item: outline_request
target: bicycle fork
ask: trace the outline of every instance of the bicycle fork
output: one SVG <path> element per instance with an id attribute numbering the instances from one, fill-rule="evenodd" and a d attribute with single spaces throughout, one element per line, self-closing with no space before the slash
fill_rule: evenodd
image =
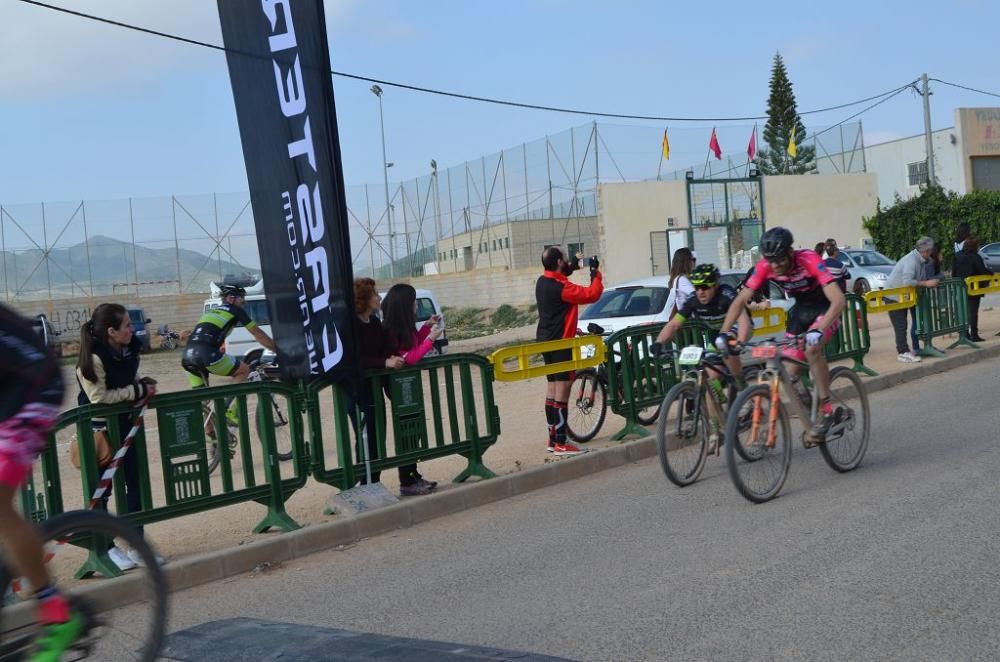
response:
<path id="1" fill-rule="evenodd" d="M 778 412 L 780 405 L 779 380 L 772 376 L 769 380 L 771 408 L 768 413 L 768 428 L 766 440 L 764 446 L 772 450 L 776 444 Z M 762 402 L 763 396 L 756 396 L 754 400 L 752 415 L 751 436 L 750 440 L 751 444 L 755 444 L 759 438 L 762 413 Z"/>

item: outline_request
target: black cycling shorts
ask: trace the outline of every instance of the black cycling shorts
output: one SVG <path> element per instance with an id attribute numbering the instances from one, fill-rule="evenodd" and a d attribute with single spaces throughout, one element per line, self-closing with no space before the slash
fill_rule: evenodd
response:
<path id="1" fill-rule="evenodd" d="M 224 353 L 219 348 L 208 345 L 194 344 L 188 344 L 182 356 L 181 365 L 189 374 L 190 385 L 195 388 L 206 385 L 207 373 L 223 376 L 231 376 L 240 365 L 240 359 Z"/>
<path id="2" fill-rule="evenodd" d="M 786 329 L 787 333 L 794 335 L 799 335 L 805 333 L 813 325 L 817 318 L 825 314 L 829 307 L 829 303 L 825 302 L 820 304 L 807 304 L 797 303 L 787 312 Z"/>
<path id="3" fill-rule="evenodd" d="M 564 349 L 562 350 L 556 350 L 542 353 L 544 363 L 547 365 L 554 363 L 572 361 L 572 349 Z M 573 381 L 576 372 L 570 371 L 546 375 L 547 382 L 556 382 Z"/>

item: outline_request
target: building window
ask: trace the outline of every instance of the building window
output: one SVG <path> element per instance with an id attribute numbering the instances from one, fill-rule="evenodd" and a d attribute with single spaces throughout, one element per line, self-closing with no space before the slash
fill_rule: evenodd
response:
<path id="1" fill-rule="evenodd" d="M 509 249 L 510 248 L 509 241 L 509 237 L 505 237 L 504 240 L 505 248 Z"/>
<path id="2" fill-rule="evenodd" d="M 910 187 L 924 185 L 928 182 L 927 161 L 919 161 L 917 162 L 908 164 L 907 168 L 908 180 L 908 184 Z"/>
<path id="3" fill-rule="evenodd" d="M 497 250 L 497 241 L 498 240 L 494 239 L 492 241 L 492 250 L 495 251 Z"/>
<path id="4" fill-rule="evenodd" d="M 574 256 L 578 253 L 584 253 L 584 243 L 568 243 L 568 251 L 570 256 Z"/>

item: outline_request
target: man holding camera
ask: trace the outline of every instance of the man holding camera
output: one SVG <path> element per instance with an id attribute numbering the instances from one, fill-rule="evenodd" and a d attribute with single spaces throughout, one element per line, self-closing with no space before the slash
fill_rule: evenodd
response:
<path id="1" fill-rule="evenodd" d="M 582 254 L 578 254 L 571 260 L 567 260 L 563 250 L 557 246 L 550 246 L 543 251 L 542 262 L 545 271 L 536 282 L 536 297 L 539 319 L 536 335 L 537 341 L 548 341 L 575 337 L 577 330 L 579 304 L 588 304 L 597 301 L 603 292 L 603 283 L 596 255 L 588 260 L 591 282 L 587 288 L 570 282 L 568 276 L 581 267 Z M 567 440 L 566 416 L 570 388 L 574 375 L 571 371 L 548 375 L 545 410 L 549 436 L 547 450 L 555 455 L 576 455 L 587 452 Z M 572 349 L 544 352 L 543 357 L 546 364 L 558 363 L 572 360 Z"/>

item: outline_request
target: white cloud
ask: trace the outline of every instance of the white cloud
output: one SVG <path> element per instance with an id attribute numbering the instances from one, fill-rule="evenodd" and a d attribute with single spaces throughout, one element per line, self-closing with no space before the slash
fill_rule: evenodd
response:
<path id="1" fill-rule="evenodd" d="M 153 85 L 166 72 L 216 67 L 225 71 L 224 57 L 219 52 L 19 2 L 9 1 L 0 5 L 0 71 L 0 99 L 17 102 L 89 94 L 100 95 Z M 63 0 L 49 0 L 51 4 L 57 4 L 73 10 L 221 46 L 222 41 L 216 2 L 204 0 L 79 0 L 71 4 Z M 341 30 L 356 6 L 356 0 L 326 0 L 327 24 Z"/>

